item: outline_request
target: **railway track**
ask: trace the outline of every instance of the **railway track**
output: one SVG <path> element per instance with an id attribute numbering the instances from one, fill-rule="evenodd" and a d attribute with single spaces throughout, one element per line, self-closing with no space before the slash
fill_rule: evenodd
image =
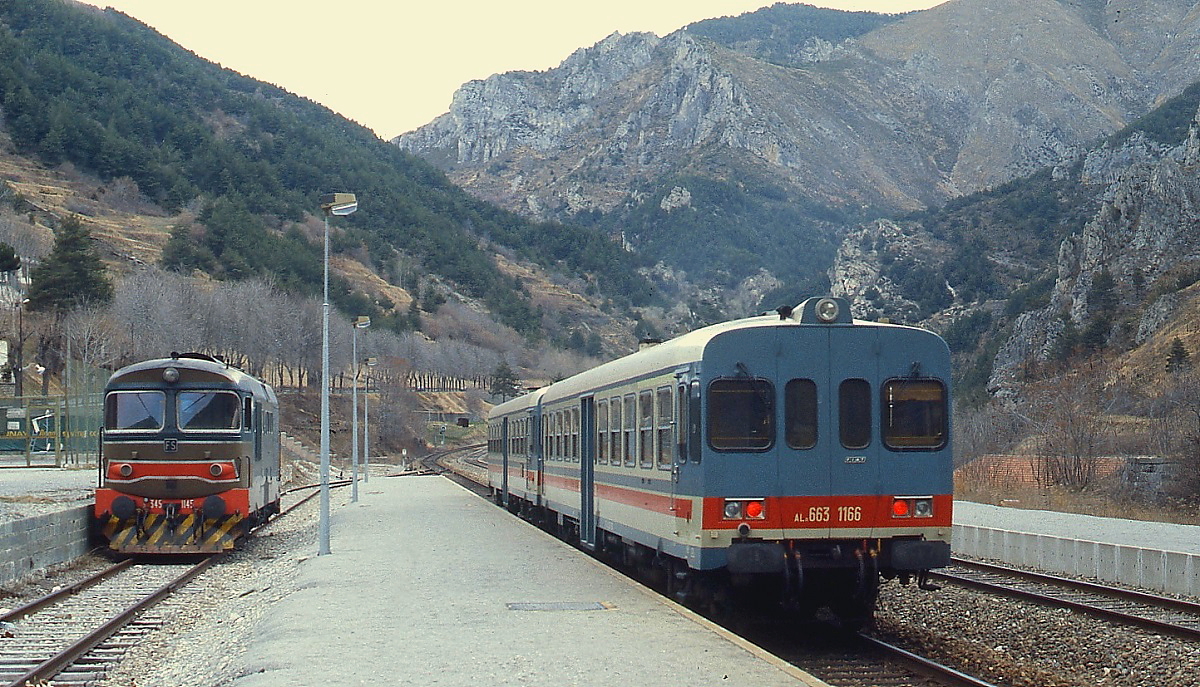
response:
<path id="1" fill-rule="evenodd" d="M 116 564 L 76 584 L 50 594 L 0 616 L 0 635 L 5 638 L 0 648 L 0 684 L 12 687 L 32 687 L 46 684 L 53 678 L 55 685 L 83 685 L 96 680 L 142 635 L 160 626 L 163 621 L 153 607 L 213 564 L 220 556 L 211 556 L 196 562 L 165 564 L 141 564 L 130 559 Z"/>
<path id="2" fill-rule="evenodd" d="M 932 577 L 991 593 L 1022 599 L 1045 605 L 1067 608 L 1096 617 L 1140 627 L 1192 640 L 1200 640 L 1200 604 L 1193 602 L 1153 594 L 985 563 L 955 558 L 953 572 L 937 572 Z"/>
<path id="3" fill-rule="evenodd" d="M 163 625 L 163 615 L 154 607 L 223 558 L 219 555 L 205 557 L 187 556 L 180 562 L 164 563 L 160 556 L 149 563 L 129 558 L 109 566 L 84 579 L 0 615 L 0 687 L 41 687 L 45 685 L 93 685 L 142 637 Z M 288 489 L 283 495 L 286 505 L 278 516 L 256 529 L 257 534 L 319 494 L 320 484 Z M 332 488 L 348 486 L 349 479 L 329 483 Z"/>

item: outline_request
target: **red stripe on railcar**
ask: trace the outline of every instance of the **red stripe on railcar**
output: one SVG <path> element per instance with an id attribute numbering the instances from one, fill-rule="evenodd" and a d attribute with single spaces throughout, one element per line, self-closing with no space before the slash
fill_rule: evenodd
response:
<path id="1" fill-rule="evenodd" d="M 722 515 L 726 498 L 718 497 L 704 498 L 702 528 L 707 529 L 736 529 L 741 522 L 752 522 L 757 529 L 817 529 L 840 528 L 925 527 L 950 527 L 952 523 L 952 494 L 933 495 L 933 517 L 897 517 L 892 514 L 893 495 L 793 496 L 764 498 L 766 517 L 760 520 L 726 519 Z"/>

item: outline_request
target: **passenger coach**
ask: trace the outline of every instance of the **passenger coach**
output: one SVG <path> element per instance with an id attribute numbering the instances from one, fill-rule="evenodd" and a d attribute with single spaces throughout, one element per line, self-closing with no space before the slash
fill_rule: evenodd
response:
<path id="1" fill-rule="evenodd" d="M 489 476 L 495 499 L 512 509 L 546 521 L 588 548 L 620 557 L 625 563 L 659 571 L 672 592 L 682 598 L 725 598 L 727 590 L 747 600 L 769 600 L 806 611 L 827 606 L 852 625 L 871 617 L 880 577 L 908 580 L 949 563 L 952 501 L 952 462 L 949 421 L 949 350 L 936 334 L 912 327 L 852 320 L 846 300 L 815 297 L 792 309 L 707 327 L 611 362 L 494 407 L 489 420 Z"/>

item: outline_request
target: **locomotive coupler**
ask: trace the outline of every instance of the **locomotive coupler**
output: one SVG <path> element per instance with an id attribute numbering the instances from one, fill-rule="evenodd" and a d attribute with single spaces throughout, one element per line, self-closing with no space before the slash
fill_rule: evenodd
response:
<path id="1" fill-rule="evenodd" d="M 165 519 L 169 527 L 173 530 L 179 522 L 179 503 L 166 503 L 164 506 Z"/>

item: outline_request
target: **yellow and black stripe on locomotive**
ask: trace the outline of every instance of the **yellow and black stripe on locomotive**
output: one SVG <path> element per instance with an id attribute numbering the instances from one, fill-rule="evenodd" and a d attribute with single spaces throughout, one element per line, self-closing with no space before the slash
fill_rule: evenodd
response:
<path id="1" fill-rule="evenodd" d="M 171 353 L 171 357 L 144 361 L 123 368 L 112 375 L 105 389 L 105 414 L 99 480 L 94 507 L 94 523 L 97 533 L 116 551 L 127 553 L 212 553 L 228 550 L 252 528 L 279 511 L 280 487 L 279 404 L 272 388 L 260 380 L 207 355 Z"/>

